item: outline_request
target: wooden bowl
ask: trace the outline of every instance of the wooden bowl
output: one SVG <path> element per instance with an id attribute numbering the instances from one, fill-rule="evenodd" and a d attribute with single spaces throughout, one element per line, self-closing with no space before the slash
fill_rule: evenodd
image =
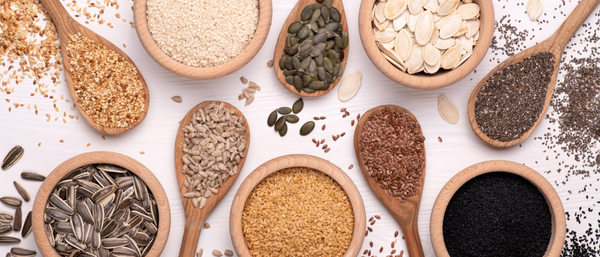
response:
<path id="1" fill-rule="evenodd" d="M 372 29 L 372 22 L 371 18 L 375 0 L 362 0 L 359 13 L 359 32 L 363 46 L 368 56 L 375 66 L 386 76 L 397 83 L 409 87 L 419 89 L 433 89 L 440 88 L 454 84 L 468 75 L 478 66 L 485 56 L 489 48 L 493 36 L 495 19 L 492 0 L 474 0 L 480 7 L 480 34 L 477 44 L 474 48 L 471 57 L 457 68 L 453 70 L 441 70 L 434 74 L 426 74 L 422 72 L 415 74 L 409 74 L 398 69 L 387 61 L 377 46 L 374 39 Z"/>
<path id="2" fill-rule="evenodd" d="M 149 169 L 137 161 L 127 156 L 121 154 L 110 152 L 91 152 L 78 155 L 67 160 L 55 168 L 47 177 L 42 184 L 35 198 L 32 215 L 33 215 L 32 229 L 36 243 L 43 257 L 61 257 L 51 245 L 45 234 L 44 222 L 44 215 L 47 202 L 56 185 L 67 175 L 75 169 L 88 164 L 103 163 L 117 165 L 127 169 L 136 175 L 144 181 L 152 193 L 157 204 L 159 216 L 158 232 L 156 236 L 154 244 L 146 256 L 151 257 L 159 257 L 161 254 L 166 244 L 170 229 L 171 218 L 169 202 L 165 192 L 159 181 Z"/>
<path id="3" fill-rule="evenodd" d="M 143 46 L 150 56 L 159 64 L 166 69 L 178 75 L 189 78 L 202 80 L 211 79 L 222 77 L 232 73 L 238 70 L 250 62 L 259 51 L 263 45 L 268 35 L 270 29 L 272 16 L 272 5 L 271 0 L 259 0 L 259 18 L 257 27 L 254 36 L 246 48 L 237 56 L 228 62 L 217 66 L 205 68 L 189 66 L 179 62 L 172 58 L 160 49 L 154 40 L 149 30 L 146 14 L 147 8 L 147 0 L 135 0 L 134 5 L 134 19 L 136 32 Z"/>
<path id="4" fill-rule="evenodd" d="M 285 48 L 288 31 L 288 27 L 294 22 L 300 20 L 301 13 L 304 8 L 305 7 L 312 4 L 319 4 L 314 0 L 299 0 L 288 16 L 281 30 L 275 48 L 273 60 L 273 67 L 276 75 L 281 84 L 287 89 L 293 93 L 302 97 L 316 97 L 324 95 L 336 87 L 340 80 L 339 78 L 335 78 L 327 90 L 319 90 L 310 94 L 304 91 L 298 92 L 294 86 L 287 83 L 279 64 Z M 345 11 L 342 0 L 334 0 L 331 6 L 337 8 L 340 13 L 341 17 L 340 23 L 343 27 L 343 32 L 349 33 Z M 348 58 L 350 45 L 349 43 L 343 51 L 344 55 L 344 59 L 340 63 L 343 70 L 345 70 Z"/>
<path id="5" fill-rule="evenodd" d="M 524 165 L 518 163 L 507 161 L 500 161 L 499 160 L 482 162 L 471 166 L 463 170 L 457 174 L 443 187 L 434 204 L 431 216 L 430 229 L 431 239 L 435 254 L 439 257 L 448 257 L 449 255 L 445 245 L 443 234 L 443 222 L 445 213 L 449 202 L 457 190 L 470 180 L 480 175 L 497 171 L 506 172 L 518 175 L 526 179 L 531 183 L 536 186 L 543 195 L 550 209 L 552 217 L 552 233 L 548 247 L 545 256 L 559 256 L 562 250 L 566 234 L 566 223 L 563 206 L 560 198 L 550 183 L 544 177 L 534 170 Z"/>
<path id="6" fill-rule="evenodd" d="M 366 217 L 364 204 L 361 196 L 357 188 L 350 178 L 338 167 L 326 160 L 314 156 L 297 154 L 278 157 L 267 162 L 256 168 L 243 182 L 237 192 L 233 200 L 230 215 L 230 233 L 236 253 L 240 256 L 252 256 L 247 246 L 242 229 L 242 213 L 245 206 L 246 200 L 253 189 L 266 177 L 273 173 L 285 168 L 296 167 L 304 167 L 311 168 L 324 173 L 336 181 L 345 191 L 352 206 L 354 217 L 354 222 L 353 235 L 349 246 L 343 256 L 349 257 L 358 255 L 364 239 L 364 232 L 366 228 Z"/>

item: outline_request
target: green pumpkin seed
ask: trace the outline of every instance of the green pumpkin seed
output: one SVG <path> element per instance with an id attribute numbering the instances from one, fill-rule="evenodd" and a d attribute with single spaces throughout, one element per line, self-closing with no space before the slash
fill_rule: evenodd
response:
<path id="1" fill-rule="evenodd" d="M 298 113 L 303 109 L 304 104 L 302 98 L 299 99 L 294 103 L 292 107 L 293 113 L 297 114 Z"/>
<path id="2" fill-rule="evenodd" d="M 329 7 L 323 5 L 320 7 L 321 11 L 321 15 L 326 23 L 328 23 L 330 20 L 331 16 Z"/>
<path id="3" fill-rule="evenodd" d="M 318 8 L 313 10 L 311 18 L 311 22 L 313 21 L 317 21 L 321 16 L 321 12 L 320 8 Z"/>
<path id="4" fill-rule="evenodd" d="M 290 48 L 285 48 L 284 51 L 287 55 L 294 55 L 298 52 L 299 46 L 297 43 L 296 45 L 295 45 Z"/>
<path id="5" fill-rule="evenodd" d="M 310 28 L 308 25 L 304 25 L 297 34 L 297 38 L 300 40 L 303 40 L 309 36 Z"/>
<path id="6" fill-rule="evenodd" d="M 312 81 L 312 77 L 309 75 L 304 75 L 303 78 L 303 87 L 307 87 Z"/>
<path id="7" fill-rule="evenodd" d="M 332 5 L 333 0 L 324 0 L 323 5 L 328 6 L 326 7 L 331 7 Z"/>
<path id="8" fill-rule="evenodd" d="M 347 47 L 348 43 L 348 35 L 345 31 L 343 34 L 342 32 L 342 40 L 343 44 L 341 48 L 344 49 Z"/>
<path id="9" fill-rule="evenodd" d="M 325 28 L 333 31 L 339 30 L 337 29 L 340 27 L 340 23 L 336 22 L 330 22 L 332 23 L 327 23 L 325 26 Z"/>
<path id="10" fill-rule="evenodd" d="M 292 35 L 290 34 L 288 34 L 286 38 L 286 47 L 289 48 L 292 46 L 291 43 L 291 39 Z"/>
<path id="11" fill-rule="evenodd" d="M 287 115 L 286 117 L 286 121 L 290 123 L 297 123 L 299 120 L 298 116 L 294 115 Z"/>
<path id="12" fill-rule="evenodd" d="M 286 70 L 283 72 L 284 76 L 288 77 L 286 76 L 292 76 L 296 75 L 297 71 L 295 70 Z"/>
<path id="13" fill-rule="evenodd" d="M 301 15 L 301 20 L 304 21 L 309 20 L 312 16 L 313 11 L 316 4 L 307 6 L 302 10 Z"/>
<path id="14" fill-rule="evenodd" d="M 331 60 L 327 57 L 325 58 L 324 59 L 323 66 L 326 71 L 330 73 L 333 72 L 333 64 Z"/>
<path id="15" fill-rule="evenodd" d="M 297 75 L 296 74 L 293 78 L 293 83 L 294 87 L 299 91 L 297 92 L 300 92 L 303 86 L 303 82 L 301 78 Z"/>
<path id="16" fill-rule="evenodd" d="M 323 42 L 327 39 L 327 33 L 323 31 L 320 31 L 322 32 L 317 33 L 313 39 L 313 42 L 316 44 Z"/>
<path id="17" fill-rule="evenodd" d="M 340 36 L 336 34 L 334 38 L 335 43 L 338 48 L 343 48 L 343 41 L 341 36 L 340 38 Z"/>
<path id="18" fill-rule="evenodd" d="M 297 70 L 300 69 L 300 59 L 298 57 L 294 56 L 292 58 L 292 63 L 293 69 Z"/>
<path id="19" fill-rule="evenodd" d="M 292 80 L 294 80 L 294 76 L 286 76 L 286 80 L 285 78 L 287 84 L 292 85 L 294 85 L 294 81 Z"/>
<path id="20" fill-rule="evenodd" d="M 324 28 L 326 25 L 325 21 L 322 16 L 320 16 L 317 21 L 318 24 L 320 28 Z"/>
<path id="21" fill-rule="evenodd" d="M 325 48 L 326 44 L 324 43 L 317 43 L 319 44 L 315 45 L 310 54 L 311 57 L 315 57 L 321 54 Z"/>
<path id="22" fill-rule="evenodd" d="M 333 48 L 335 45 L 335 41 L 332 39 L 333 40 L 329 40 L 326 42 L 326 46 L 325 50 L 329 50 Z"/>
<path id="23" fill-rule="evenodd" d="M 277 121 L 275 125 L 274 129 L 277 131 L 281 130 L 285 124 L 286 120 L 286 117 L 285 116 L 281 116 Z"/>
<path id="24" fill-rule="evenodd" d="M 288 107 L 281 107 L 277 109 L 277 112 L 284 115 L 289 114 L 292 112 L 292 109 Z"/>
<path id="25" fill-rule="evenodd" d="M 282 128 L 279 131 L 279 135 L 282 137 L 286 134 L 288 129 L 287 128 L 287 124 L 284 123 Z"/>
<path id="26" fill-rule="evenodd" d="M 268 118 L 268 121 L 267 122 L 269 127 L 271 127 L 275 125 L 277 118 L 277 110 L 276 112 L 275 110 L 271 112 Z"/>
<path id="27" fill-rule="evenodd" d="M 312 59 L 310 58 L 306 58 L 302 60 L 300 64 L 300 69 L 305 71 L 306 70 L 307 70 L 309 66 Z"/>
<path id="28" fill-rule="evenodd" d="M 319 80 L 325 81 L 326 79 L 326 72 L 324 68 L 325 67 L 318 67 L 317 70 L 317 75 Z"/>
<path id="29" fill-rule="evenodd" d="M 341 68 L 341 66 L 339 63 L 335 65 L 333 70 L 332 75 L 335 77 L 337 77 L 337 75 L 339 72 Z"/>
<path id="30" fill-rule="evenodd" d="M 323 55 L 321 54 L 317 56 L 314 59 L 316 63 L 316 65 L 320 67 L 323 66 Z"/>
<path id="31" fill-rule="evenodd" d="M 309 66 L 309 69 L 308 67 L 307 71 L 309 74 L 314 74 L 316 71 L 316 63 L 315 61 L 311 59 Z"/>
<path id="32" fill-rule="evenodd" d="M 312 50 L 312 46 L 310 45 L 309 45 L 300 46 L 300 47 L 298 51 L 298 56 L 302 58 L 305 58 L 309 56 Z"/>
<path id="33" fill-rule="evenodd" d="M 316 90 L 308 88 L 309 87 L 302 88 L 302 91 L 305 91 L 307 93 L 312 93 L 316 92 Z"/>
<path id="34" fill-rule="evenodd" d="M 336 22 L 341 22 L 341 15 L 339 11 L 334 7 L 330 7 L 330 11 L 331 19 Z"/>
<path id="35" fill-rule="evenodd" d="M 292 64 L 292 60 L 290 59 L 289 59 L 285 62 L 284 66 L 285 64 L 285 69 L 291 70 L 294 69 Z"/>
<path id="36" fill-rule="evenodd" d="M 285 68 L 285 63 L 288 59 L 287 55 L 283 54 L 281 57 L 280 61 L 279 62 L 279 66 L 281 70 L 284 70 Z"/>
<path id="37" fill-rule="evenodd" d="M 344 70 L 344 67 L 342 66 L 340 66 L 340 68 L 337 74 L 334 75 L 338 78 L 341 78 L 343 74 Z"/>
<path id="38" fill-rule="evenodd" d="M 328 90 L 331 84 L 330 83 L 326 83 L 323 85 L 324 86 L 319 89 L 322 90 L 325 91 L 323 90 Z"/>
<path id="39" fill-rule="evenodd" d="M 291 44 L 292 47 L 299 44 L 298 38 L 294 36 L 292 36 L 290 40 Z"/>
<path id="40" fill-rule="evenodd" d="M 293 23 L 288 27 L 288 33 L 289 33 L 293 34 L 298 32 L 302 28 L 302 24 L 303 25 L 301 21 L 297 21 Z"/>
<path id="41" fill-rule="evenodd" d="M 300 135 L 309 135 L 307 134 L 311 133 L 315 126 L 315 123 L 312 121 L 308 121 L 301 127 L 300 131 Z"/>
<path id="42" fill-rule="evenodd" d="M 317 33 L 318 32 L 320 28 L 317 22 L 314 21 L 310 23 L 311 31 L 315 33 Z"/>
<path id="43" fill-rule="evenodd" d="M 324 0 L 315 0 L 319 3 L 323 3 Z"/>
<path id="44" fill-rule="evenodd" d="M 311 82 L 308 87 L 311 89 L 318 90 L 323 87 L 324 83 L 323 81 L 313 81 L 315 82 Z"/>

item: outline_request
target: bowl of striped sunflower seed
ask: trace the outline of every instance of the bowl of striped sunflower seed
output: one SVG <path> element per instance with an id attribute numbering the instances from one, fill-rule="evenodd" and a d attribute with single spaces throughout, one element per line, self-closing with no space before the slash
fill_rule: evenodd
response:
<path id="1" fill-rule="evenodd" d="M 166 193 L 158 180 L 148 168 L 130 157 L 112 152 L 90 152 L 73 157 L 56 167 L 45 180 L 37 193 L 33 209 L 33 231 L 36 243 L 43 256 L 107 256 L 160 256 L 166 244 L 170 228 L 170 209 Z"/>

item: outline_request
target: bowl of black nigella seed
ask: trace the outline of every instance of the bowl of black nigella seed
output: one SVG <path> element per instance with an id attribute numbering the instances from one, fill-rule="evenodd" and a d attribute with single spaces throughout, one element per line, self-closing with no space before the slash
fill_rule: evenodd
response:
<path id="1" fill-rule="evenodd" d="M 566 233 L 566 223 L 564 211 L 560 198 L 550 183 L 536 171 L 524 165 L 508 161 L 487 161 L 470 166 L 458 173 L 443 187 L 434 204 L 430 224 L 431 239 L 435 254 L 439 257 L 450 256 L 459 256 L 463 257 L 474 256 L 480 257 L 519 256 L 538 257 L 545 256 L 559 256 L 562 250 Z"/>

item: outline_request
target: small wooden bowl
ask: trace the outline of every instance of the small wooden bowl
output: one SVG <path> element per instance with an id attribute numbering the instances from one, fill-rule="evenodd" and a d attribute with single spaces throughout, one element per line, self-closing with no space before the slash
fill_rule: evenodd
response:
<path id="1" fill-rule="evenodd" d="M 272 5 L 271 0 L 259 0 L 259 18 L 257 27 L 254 36 L 246 48 L 237 56 L 228 62 L 217 66 L 205 68 L 189 66 L 179 62 L 172 58 L 160 49 L 154 40 L 149 30 L 146 12 L 147 0 L 135 0 L 134 5 L 134 19 L 136 31 L 141 43 L 150 56 L 159 64 L 166 69 L 178 75 L 189 78 L 203 80 L 212 79 L 222 77 L 232 73 L 238 70 L 250 62 L 259 51 L 263 45 L 268 35 L 270 29 L 272 16 Z"/>
<path id="2" fill-rule="evenodd" d="M 364 239 L 364 232 L 366 228 L 366 217 L 364 204 L 361 196 L 357 188 L 347 174 L 338 167 L 326 160 L 310 155 L 295 154 L 278 157 L 267 162 L 256 168 L 243 182 L 240 186 L 233 200 L 230 215 L 230 233 L 235 250 L 238 255 L 246 257 L 252 256 L 246 244 L 245 238 L 242 229 L 242 213 L 245 206 L 246 200 L 253 189 L 266 177 L 273 173 L 285 168 L 296 167 L 305 167 L 314 169 L 324 173 L 336 181 L 345 191 L 352 206 L 354 217 L 353 235 L 349 246 L 343 256 L 348 257 L 358 255 Z"/>
<path id="3" fill-rule="evenodd" d="M 543 194 L 550 209 L 552 217 L 552 233 L 548 247 L 545 256 L 559 256 L 562 250 L 564 244 L 566 233 L 566 223 L 563 206 L 560 198 L 550 183 L 541 175 L 536 171 L 524 165 L 509 161 L 500 161 L 499 160 L 482 162 L 471 166 L 463 170 L 457 174 L 443 187 L 434 204 L 431 216 L 430 229 L 431 239 L 435 254 L 439 257 L 446 257 L 450 256 L 446 248 L 443 235 L 443 222 L 445 213 L 449 202 L 458 189 L 471 179 L 480 175 L 497 171 L 506 172 L 518 175 L 524 178 L 537 187 L 539 191 Z"/>
<path id="4" fill-rule="evenodd" d="M 36 243 L 43 257 L 61 257 L 51 245 L 45 233 L 44 222 L 45 209 L 50 195 L 54 190 L 55 186 L 67 175 L 75 169 L 88 164 L 103 163 L 117 165 L 127 169 L 135 174 L 145 182 L 153 195 L 157 204 L 159 215 L 158 231 L 154 244 L 146 256 L 151 257 L 159 257 L 164 249 L 169 235 L 171 219 L 170 208 L 167 196 L 159 181 L 149 169 L 137 161 L 127 156 L 117 153 L 100 151 L 98 152 L 91 152 L 78 155 L 67 160 L 55 168 L 46 178 L 39 189 L 35 199 L 32 213 L 33 217 L 32 228 Z"/>
<path id="5" fill-rule="evenodd" d="M 419 89 L 433 89 L 445 87 L 453 84 L 464 78 L 474 70 L 484 58 L 489 48 L 493 36 L 495 19 L 492 0 L 474 0 L 480 7 L 480 33 L 479 38 L 471 56 L 462 64 L 457 68 L 453 70 L 441 70 L 434 74 L 426 74 L 422 73 L 414 74 L 409 74 L 400 70 L 387 61 L 377 46 L 372 31 L 372 22 L 371 18 L 375 0 L 362 0 L 359 13 L 359 32 L 363 46 L 368 56 L 375 66 L 386 76 L 397 83 L 409 87 Z"/>

